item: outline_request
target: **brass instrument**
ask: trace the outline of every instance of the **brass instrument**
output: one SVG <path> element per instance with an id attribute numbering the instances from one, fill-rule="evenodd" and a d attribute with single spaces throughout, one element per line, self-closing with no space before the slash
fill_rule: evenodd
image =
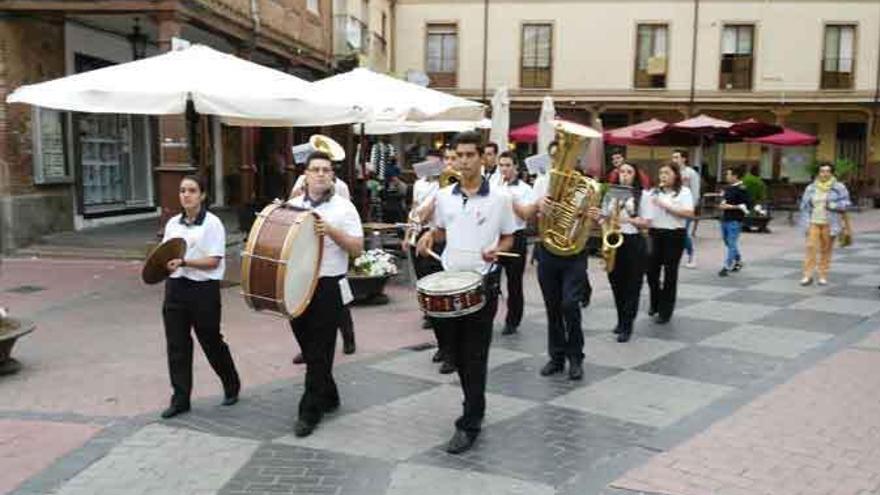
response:
<path id="1" fill-rule="evenodd" d="M 583 145 L 588 139 L 598 137 L 597 133 L 590 128 L 569 122 L 555 121 L 554 124 L 558 146 L 549 171 L 549 182 L 546 196 L 552 204 L 539 220 L 538 227 L 544 247 L 553 254 L 561 256 L 568 256 L 580 253 L 584 248 L 589 237 L 591 229 L 591 221 L 587 215 L 589 208 L 598 206 L 601 196 L 600 182 L 582 175 L 575 167 Z"/>
<path id="2" fill-rule="evenodd" d="M 611 199 L 611 211 L 609 217 L 602 225 L 602 254 L 606 272 L 612 272 L 615 266 L 617 249 L 621 246 L 624 240 L 620 226 L 619 217 L 622 206 L 618 200 Z"/>
<path id="3" fill-rule="evenodd" d="M 345 150 L 341 145 L 331 138 L 324 135 L 316 134 L 311 136 L 308 142 L 292 147 L 292 150 L 295 163 L 304 163 L 310 154 L 316 151 L 324 152 L 330 157 L 331 161 L 336 162 L 344 160 L 346 156 Z"/>
<path id="4" fill-rule="evenodd" d="M 459 182 L 461 179 L 461 172 L 450 167 L 446 167 L 441 173 L 439 177 L 439 185 L 441 189 L 449 185 Z"/>
<path id="5" fill-rule="evenodd" d="M 415 246 L 423 226 L 416 207 L 413 207 L 410 211 L 408 217 L 408 221 L 405 225 L 405 232 L 404 239 L 407 245 L 411 246 Z"/>

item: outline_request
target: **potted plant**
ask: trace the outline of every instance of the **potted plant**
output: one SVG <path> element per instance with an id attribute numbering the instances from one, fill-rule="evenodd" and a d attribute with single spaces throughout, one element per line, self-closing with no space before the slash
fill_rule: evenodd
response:
<path id="1" fill-rule="evenodd" d="M 383 304 L 389 302 L 383 291 L 387 280 L 398 273 L 395 257 L 390 253 L 382 249 L 371 249 L 352 260 L 347 277 L 351 286 L 355 304 Z"/>
<path id="2" fill-rule="evenodd" d="M 0 308 L 0 375 L 15 373 L 20 369 L 20 363 L 11 357 L 12 349 L 17 339 L 33 331 L 35 327 L 33 323 L 26 321 L 8 317 L 8 311 L 4 308 Z"/>
<path id="3" fill-rule="evenodd" d="M 765 233 L 769 232 L 767 226 L 772 218 L 766 206 L 767 199 L 768 195 L 767 190 L 767 186 L 759 176 L 749 172 L 742 178 L 743 186 L 746 189 L 753 207 L 745 217 L 743 223 L 743 230 L 747 232 L 755 231 Z"/>

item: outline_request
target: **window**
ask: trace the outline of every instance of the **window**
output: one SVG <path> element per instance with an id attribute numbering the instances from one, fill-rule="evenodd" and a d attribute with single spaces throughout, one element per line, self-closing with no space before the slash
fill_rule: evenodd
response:
<path id="1" fill-rule="evenodd" d="M 524 24 L 522 28 L 522 41 L 520 83 L 521 88 L 550 88 L 552 81 L 552 24 Z"/>
<path id="2" fill-rule="evenodd" d="M 457 26 L 453 24 L 429 24 L 427 28 L 426 51 L 426 71 L 432 86 L 443 87 L 453 87 L 457 85 Z"/>
<path id="3" fill-rule="evenodd" d="M 667 76 L 667 49 L 668 29 L 667 25 L 642 24 L 637 27 L 637 48 L 634 86 L 637 88 L 665 88 Z"/>
<path id="4" fill-rule="evenodd" d="M 754 27 L 750 25 L 729 25 L 724 27 L 722 34 L 722 49 L 719 87 L 723 90 L 752 90 L 753 50 Z"/>
<path id="5" fill-rule="evenodd" d="M 319 1 L 321 0 L 307 0 L 306 4 L 308 10 L 315 14 L 319 14 Z"/>
<path id="6" fill-rule="evenodd" d="M 825 29 L 824 51 L 822 65 L 821 89 L 853 89 L 855 30 L 855 25 L 827 25 Z"/>
<path id="7" fill-rule="evenodd" d="M 32 107 L 34 151 L 33 149 L 34 179 L 35 184 L 64 183 L 73 182 L 73 177 L 70 170 L 65 144 L 66 126 L 65 112 L 39 107 Z"/>

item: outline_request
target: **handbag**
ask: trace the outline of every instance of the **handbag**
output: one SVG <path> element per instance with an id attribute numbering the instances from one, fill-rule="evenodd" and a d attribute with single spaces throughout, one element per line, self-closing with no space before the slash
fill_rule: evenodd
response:
<path id="1" fill-rule="evenodd" d="M 839 244 L 841 248 L 849 246 L 853 243 L 852 234 L 852 228 L 849 216 L 847 212 L 842 212 L 841 214 L 843 222 L 843 227 L 839 237 Z"/>

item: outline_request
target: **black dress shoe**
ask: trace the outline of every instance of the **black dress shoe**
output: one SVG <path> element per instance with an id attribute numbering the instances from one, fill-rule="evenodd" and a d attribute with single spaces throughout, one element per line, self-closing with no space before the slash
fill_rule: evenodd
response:
<path id="1" fill-rule="evenodd" d="M 476 435 L 471 435 L 462 430 L 457 429 L 455 433 L 448 443 L 446 448 L 446 452 L 452 454 L 460 454 L 470 449 L 473 445 L 476 439 Z"/>
<path id="2" fill-rule="evenodd" d="M 295 355 L 291 362 L 294 364 L 304 364 L 305 362 L 302 353 L 297 353 L 299 354 Z"/>
<path id="3" fill-rule="evenodd" d="M 161 413 L 161 418 L 168 419 L 183 413 L 190 411 L 190 405 L 182 405 L 172 404 Z"/>
<path id="4" fill-rule="evenodd" d="M 618 334 L 618 336 L 621 332 L 622 331 L 620 326 L 619 325 L 615 327 L 613 331 L 614 334 Z"/>
<path id="5" fill-rule="evenodd" d="M 323 410 L 326 413 L 332 413 L 338 410 L 340 406 L 340 402 L 338 401 L 330 405 L 324 407 Z"/>
<path id="6" fill-rule="evenodd" d="M 583 369 L 582 362 L 578 361 L 572 361 L 569 366 L 569 379 L 574 380 L 581 380 L 584 374 Z"/>
<path id="7" fill-rule="evenodd" d="M 560 373 L 564 371 L 564 362 L 559 361 L 551 359 L 548 363 L 544 365 L 540 371 L 541 376 L 548 376 Z"/>
<path id="8" fill-rule="evenodd" d="M 234 395 L 226 396 L 221 403 L 222 406 L 231 406 L 237 403 L 239 399 L 238 395 L 236 394 Z"/>
<path id="9" fill-rule="evenodd" d="M 505 325 L 501 333 L 503 335 L 509 335 L 517 333 L 517 327 L 512 325 L 506 324 Z"/>
<path id="10" fill-rule="evenodd" d="M 308 436 L 313 432 L 317 424 L 317 423 L 308 422 L 300 419 L 298 419 L 294 426 L 294 435 L 301 438 Z"/>
<path id="11" fill-rule="evenodd" d="M 450 374 L 456 371 L 456 367 L 455 364 L 450 361 L 444 361 L 441 366 L 439 370 L 440 375 L 441 374 Z"/>
<path id="12" fill-rule="evenodd" d="M 619 343 L 624 343 L 629 341 L 631 336 L 631 332 L 621 332 L 618 334 L 617 341 Z"/>
<path id="13" fill-rule="evenodd" d="M 352 341 L 345 341 L 343 344 L 343 353 L 347 355 L 349 355 L 355 353 L 356 349 L 356 345 L 354 340 L 350 340 Z"/>
<path id="14" fill-rule="evenodd" d="M 648 316 L 651 317 L 655 316 L 658 312 L 657 309 L 653 308 L 650 308 L 648 312 Z"/>
<path id="15" fill-rule="evenodd" d="M 445 356 L 443 352 L 442 351 L 438 349 L 434 354 L 432 357 L 432 362 L 437 363 L 444 361 Z"/>
<path id="16" fill-rule="evenodd" d="M 669 316 L 659 316 L 659 315 L 655 318 L 654 322 L 657 324 L 665 324 L 669 322 L 671 317 Z"/>

